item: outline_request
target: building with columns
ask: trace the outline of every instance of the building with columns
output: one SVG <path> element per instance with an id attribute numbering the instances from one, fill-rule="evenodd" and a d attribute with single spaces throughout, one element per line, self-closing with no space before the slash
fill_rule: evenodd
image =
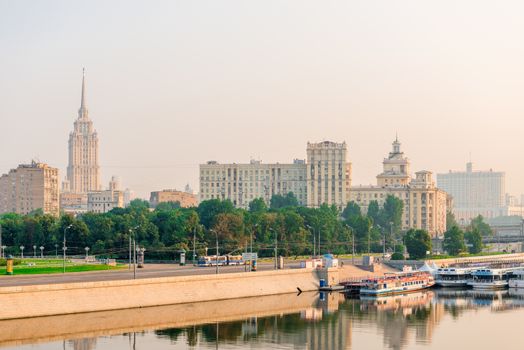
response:
<path id="1" fill-rule="evenodd" d="M 337 143 L 328 141 L 324 141 L 319 143 L 307 143 L 307 207 L 320 207 L 323 203 L 333 204 L 340 208 L 345 207 L 349 199 L 349 193 L 351 181 L 351 165 L 347 161 L 347 147 L 345 142 L 341 143 Z"/>
<path id="2" fill-rule="evenodd" d="M 86 193 L 92 191 L 98 191 L 101 189 L 99 159 L 99 146 L 97 133 L 93 128 L 93 124 L 89 117 L 86 101 L 85 74 L 85 70 L 83 73 L 81 95 L 81 105 L 78 113 L 78 117 L 74 123 L 74 128 L 69 137 L 69 153 L 66 184 L 70 192 L 77 193 Z"/>
<path id="3" fill-rule="evenodd" d="M 346 206 L 349 196 L 351 163 L 347 162 L 347 147 L 345 143 L 325 142 L 307 144 L 307 160 L 296 159 L 291 163 L 284 164 L 278 163 L 266 164 L 253 160 L 248 164 L 220 164 L 214 160 L 200 165 L 200 200 L 217 199 L 230 199 L 235 206 L 246 208 L 253 199 L 262 198 L 268 205 L 273 195 L 284 195 L 291 192 L 295 195 L 300 205 L 314 207 L 318 207 L 324 203 L 342 208 Z"/>
<path id="4" fill-rule="evenodd" d="M 28 214 L 33 211 L 41 208 L 44 214 L 59 215 L 59 180 L 58 169 L 43 163 L 38 163 L 33 161 L 31 164 L 21 164 L 16 169 L 12 169 L 6 174 L 0 176 L 0 214 L 11 212 L 21 214 Z"/>
<path id="5" fill-rule="evenodd" d="M 350 199 L 359 205 L 363 213 L 367 213 L 370 201 L 378 201 L 379 207 L 383 205 L 388 195 L 395 196 L 403 202 L 402 230 L 413 228 L 426 230 L 433 236 L 441 236 L 446 230 L 446 219 L 448 207 L 451 203 L 448 194 L 444 191 L 436 187 L 432 173 L 428 171 L 420 171 L 415 173 L 415 178 L 410 177 L 410 162 L 401 150 L 401 143 L 396 139 L 393 143 L 393 149 L 383 161 L 383 172 L 377 176 L 377 186 L 356 186 L 351 188 Z"/>

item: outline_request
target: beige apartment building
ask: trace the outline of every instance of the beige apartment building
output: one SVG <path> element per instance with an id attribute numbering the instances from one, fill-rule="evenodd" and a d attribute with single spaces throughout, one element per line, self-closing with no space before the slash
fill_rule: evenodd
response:
<path id="1" fill-rule="evenodd" d="M 99 151 L 98 136 L 89 117 L 86 101 L 85 90 L 85 72 L 82 79 L 81 104 L 78 114 L 78 118 L 74 121 L 74 130 L 70 133 L 68 145 L 69 149 L 69 153 L 66 184 L 64 186 L 69 188 L 70 192 L 77 193 L 86 193 L 92 191 L 98 191 L 101 189 L 99 160 Z"/>
<path id="2" fill-rule="evenodd" d="M 360 206 L 363 213 L 367 213 L 369 203 L 375 199 L 381 207 L 389 194 L 401 199 L 404 204 L 402 220 L 402 229 L 406 230 L 412 228 L 427 230 L 433 236 L 441 236 L 446 230 L 446 216 L 450 198 L 446 192 L 436 187 L 431 172 L 427 171 L 416 172 L 414 179 L 409 175 L 410 163 L 408 159 L 400 149 L 401 143 L 396 139 L 393 143 L 393 150 L 383 162 L 383 172 L 377 176 L 377 186 L 356 186 L 351 188 L 350 200 L 354 201 Z"/>
<path id="3" fill-rule="evenodd" d="M 0 213 L 4 213 L 11 212 L 21 214 L 27 214 L 37 209 L 42 209 L 45 214 L 59 216 L 59 180 L 58 169 L 49 166 L 43 163 L 38 163 L 33 161 L 31 164 L 23 164 L 5 174 L 0 177 Z"/>
<path id="4" fill-rule="evenodd" d="M 351 183 L 351 164 L 347 162 L 347 147 L 345 142 L 339 143 L 326 141 L 318 143 L 307 143 L 307 207 L 319 207 L 323 204 L 333 204 L 340 208 L 345 207 L 349 199 L 349 194 Z"/>
<path id="5" fill-rule="evenodd" d="M 150 199 L 150 204 L 153 209 L 160 203 L 169 202 L 179 202 L 181 207 L 185 208 L 194 207 L 198 206 L 198 199 L 194 194 L 186 192 L 174 190 L 166 189 L 167 190 L 157 191 L 151 192 Z"/>
<path id="6" fill-rule="evenodd" d="M 230 199 L 236 207 L 247 208 L 252 199 L 263 198 L 268 205 L 272 196 L 276 194 L 284 195 L 290 192 L 294 193 L 300 205 L 306 205 L 307 201 L 306 170 L 306 165 L 304 160 L 295 159 L 292 164 L 264 164 L 259 161 L 252 160 L 249 164 L 220 164 L 214 160 L 200 165 L 200 200 L 219 199 L 223 200 Z"/>
<path id="7" fill-rule="evenodd" d="M 97 213 L 106 213 L 115 208 L 124 208 L 124 195 L 122 191 L 118 190 L 105 190 L 103 191 L 89 192 L 87 195 L 87 211 Z"/>
<path id="8" fill-rule="evenodd" d="M 61 192 L 60 195 L 60 211 L 64 213 L 69 214 L 75 215 L 80 214 L 87 212 L 87 194 L 83 193 Z"/>

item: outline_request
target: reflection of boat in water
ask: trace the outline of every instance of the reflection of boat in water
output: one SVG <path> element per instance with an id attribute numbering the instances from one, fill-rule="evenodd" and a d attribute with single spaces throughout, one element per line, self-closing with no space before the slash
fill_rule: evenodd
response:
<path id="1" fill-rule="evenodd" d="M 363 286 L 360 290 L 360 295 L 374 295 L 376 296 L 381 295 L 406 293 L 420 290 L 432 287 L 435 283 L 432 275 L 427 272 L 410 272 L 404 273 L 387 274 L 381 277 L 370 278 L 362 281 Z"/>
<path id="2" fill-rule="evenodd" d="M 471 274 L 474 269 L 472 268 L 461 268 L 449 267 L 447 268 L 439 268 L 436 273 L 435 280 L 436 285 L 444 287 L 466 287 L 470 278 L 471 278 Z"/>
<path id="3" fill-rule="evenodd" d="M 433 291 L 419 291 L 405 294 L 383 295 L 378 296 L 362 295 L 360 296 L 360 300 L 365 307 L 369 309 L 375 309 L 380 311 L 393 310 L 401 308 L 407 308 L 428 305 L 434 297 Z"/>

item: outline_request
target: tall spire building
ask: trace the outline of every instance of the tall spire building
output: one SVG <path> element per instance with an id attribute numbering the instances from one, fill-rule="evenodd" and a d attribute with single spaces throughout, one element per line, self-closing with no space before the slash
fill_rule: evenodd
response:
<path id="1" fill-rule="evenodd" d="M 81 105 L 78 113 L 78 117 L 74 123 L 74 130 L 70 133 L 68 145 L 69 149 L 69 154 L 67 172 L 67 180 L 69 184 L 70 191 L 74 193 L 84 193 L 100 190 L 100 174 L 98 158 L 99 158 L 97 133 L 93 128 L 92 122 L 89 118 L 86 102 L 85 75 L 85 70 L 83 70 L 81 101 Z"/>

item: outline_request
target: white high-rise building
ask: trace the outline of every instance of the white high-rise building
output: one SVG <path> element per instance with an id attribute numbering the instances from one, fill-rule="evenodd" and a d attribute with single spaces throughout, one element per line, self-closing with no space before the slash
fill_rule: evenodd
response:
<path id="1" fill-rule="evenodd" d="M 67 171 L 67 180 L 69 184 L 70 191 L 74 193 L 84 193 L 100 190 L 100 175 L 98 147 L 99 146 L 97 133 L 93 128 L 92 122 L 89 118 L 85 95 L 85 72 L 84 70 L 82 81 L 81 104 L 78 114 L 78 118 L 74 121 L 74 129 L 69 136 L 69 155 Z"/>
<path id="2" fill-rule="evenodd" d="M 506 215 L 508 211 L 505 202 L 505 173 L 493 171 L 473 171 L 473 166 L 471 162 L 467 163 L 466 172 L 449 171 L 449 173 L 437 174 L 437 186 L 445 191 L 453 197 L 453 211 L 457 220 L 462 224 L 469 224 L 470 220 L 480 215 L 489 218 Z"/>

